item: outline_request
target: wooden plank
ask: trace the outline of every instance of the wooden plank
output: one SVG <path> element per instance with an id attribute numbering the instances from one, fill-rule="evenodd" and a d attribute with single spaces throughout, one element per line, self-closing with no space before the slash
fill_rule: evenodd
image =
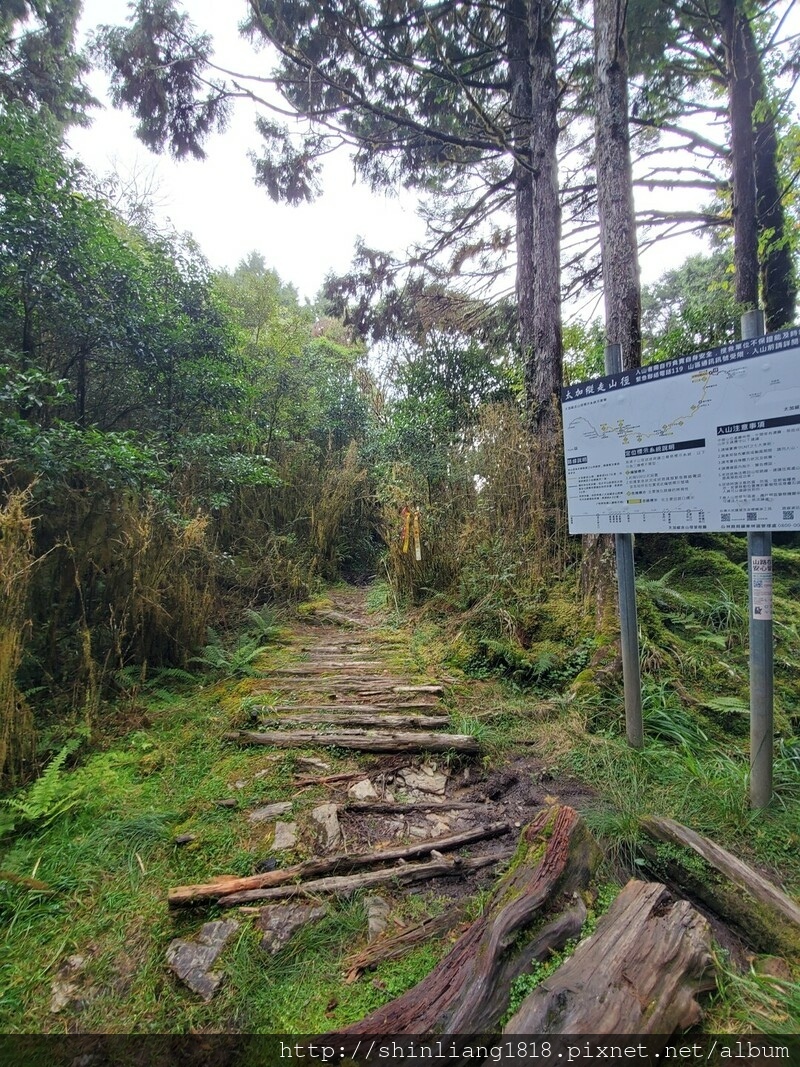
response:
<path id="1" fill-rule="evenodd" d="M 359 712 L 347 712 L 346 717 L 348 727 L 376 727 L 380 729 L 442 729 L 448 727 L 449 719 L 446 715 L 437 716 L 408 714 L 399 714 L 390 712 L 366 714 Z M 336 714 L 331 712 L 321 713 L 308 712 L 299 714 L 282 714 L 273 718 L 272 722 L 283 726 L 292 725 L 319 724 L 332 725 Z M 272 725 L 270 721 L 264 720 L 264 725 Z"/>
<path id="2" fill-rule="evenodd" d="M 443 858 L 424 864 L 408 864 L 352 876 L 333 876 L 300 884 L 288 885 L 267 889 L 238 892 L 218 898 L 219 907 L 232 907 L 258 900 L 273 900 L 316 896 L 322 894 L 337 894 L 346 895 L 383 885 L 408 884 L 438 877 L 460 876 L 499 862 L 508 857 L 506 853 L 462 859 L 458 857 L 450 860 Z"/>

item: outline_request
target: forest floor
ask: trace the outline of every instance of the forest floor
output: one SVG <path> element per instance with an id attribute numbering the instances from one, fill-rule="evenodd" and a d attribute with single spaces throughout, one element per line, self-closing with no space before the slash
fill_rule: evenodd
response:
<path id="1" fill-rule="evenodd" d="M 337 588 L 328 598 L 309 604 L 264 647 L 243 640 L 216 658 L 219 680 L 168 687 L 169 677 L 157 677 L 119 703 L 114 739 L 69 774 L 51 777 L 40 815 L 9 841 L 0 866 L 0 913 L 4 917 L 6 953 L 0 967 L 0 1031 L 8 1033 L 322 1033 L 356 1022 L 422 979 L 483 907 L 524 826 L 545 805 L 566 804 L 577 810 L 607 845 L 597 906 L 607 906 L 623 881 L 643 863 L 634 848 L 633 818 L 652 813 L 686 815 L 670 801 L 674 784 L 657 781 L 666 761 L 661 750 L 634 772 L 620 748 L 597 757 L 598 740 L 582 736 L 575 714 L 557 703 L 506 694 L 497 682 L 456 677 L 441 665 L 435 629 L 400 621 L 366 589 Z M 709 1003 L 708 1027 L 737 1031 L 796 1024 L 795 959 L 781 963 L 779 988 L 747 971 L 756 956 L 742 939 L 715 922 L 725 980 Z M 758 850 L 758 831 L 749 825 L 723 839 L 730 847 L 748 836 L 758 868 L 795 889 L 797 871 L 776 861 L 774 849 Z M 294 895 L 311 859 L 352 883 L 336 894 L 317 879 L 298 903 Z M 330 858 L 396 851 L 391 867 L 377 860 L 352 869 Z M 206 895 L 185 907 L 195 888 L 212 883 Z M 780 815 L 767 840 L 785 836 Z M 616 759 L 613 775 L 597 771 Z"/>

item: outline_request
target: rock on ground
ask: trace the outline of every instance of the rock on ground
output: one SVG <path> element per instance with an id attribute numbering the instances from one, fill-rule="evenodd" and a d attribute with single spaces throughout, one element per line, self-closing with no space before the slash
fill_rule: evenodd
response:
<path id="1" fill-rule="evenodd" d="M 382 933 L 387 927 L 391 906 L 385 899 L 379 896 L 369 896 L 364 899 L 364 904 L 367 916 L 368 926 L 368 941 L 372 941 Z"/>
<path id="2" fill-rule="evenodd" d="M 278 802 L 255 809 L 248 814 L 248 822 L 255 824 L 264 822 L 277 818 L 282 815 L 288 814 L 292 808 L 292 801 Z"/>
<path id="3" fill-rule="evenodd" d="M 311 813 L 311 818 L 320 828 L 320 844 L 323 851 L 327 852 L 335 850 L 342 843 L 342 833 L 338 818 L 338 806 L 333 803 L 326 803 L 315 808 Z"/>
<path id="4" fill-rule="evenodd" d="M 266 906 L 260 910 L 257 921 L 257 927 L 265 933 L 260 946 L 273 956 L 285 945 L 296 932 L 304 926 L 323 917 L 328 911 L 327 906 L 308 903 L 293 902 L 285 904 Z"/>
<path id="5" fill-rule="evenodd" d="M 196 940 L 192 941 L 177 939 L 170 943 L 166 956 L 167 964 L 180 980 L 200 996 L 206 1003 L 210 1002 L 223 980 L 223 974 L 209 970 L 222 951 L 228 940 L 239 928 L 239 923 L 233 920 L 225 921 L 220 920 L 204 924 Z"/>
<path id="6" fill-rule="evenodd" d="M 292 849 L 296 846 L 298 830 L 296 822 L 283 822 L 277 821 L 275 827 L 275 831 L 272 845 L 272 849 L 276 851 Z"/>

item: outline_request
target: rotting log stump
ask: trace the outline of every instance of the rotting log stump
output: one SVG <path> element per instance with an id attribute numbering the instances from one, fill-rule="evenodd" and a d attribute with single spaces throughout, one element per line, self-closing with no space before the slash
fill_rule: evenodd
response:
<path id="1" fill-rule="evenodd" d="M 208 883 L 175 887 L 168 890 L 168 901 L 170 908 L 217 900 L 235 893 L 264 890 L 329 874 L 350 872 L 363 868 L 412 859 L 432 853 L 448 851 L 504 835 L 510 830 L 509 822 L 495 822 L 458 833 L 367 853 L 341 854 L 323 859 L 310 860 L 285 868 L 261 874 L 241 877 L 232 875 L 220 876 Z"/>
<path id="2" fill-rule="evenodd" d="M 685 895 L 703 905 L 739 933 L 747 944 L 760 951 L 779 954 L 800 952 L 800 906 L 779 888 L 752 868 L 713 841 L 670 819 L 650 817 L 641 821 L 642 829 L 659 844 L 642 848 L 650 871 Z"/>
<path id="3" fill-rule="evenodd" d="M 553 807 L 542 811 L 522 832 L 516 854 L 492 894 L 483 915 L 476 919 L 429 975 L 409 991 L 356 1024 L 334 1034 L 337 1044 L 352 1050 L 359 1034 L 472 1034 L 493 1032 L 506 1007 L 512 981 L 535 961 L 545 958 L 578 934 L 587 912 L 578 892 L 587 886 L 600 853 L 579 815 L 569 807 Z"/>
<path id="4" fill-rule="evenodd" d="M 296 748 L 308 746 L 336 747 L 358 751 L 399 753 L 438 752 L 451 751 L 468 755 L 479 753 L 479 742 L 470 735 L 457 734 L 395 731 L 390 732 L 347 730 L 316 731 L 312 730 L 282 731 L 266 731 L 254 732 L 241 730 L 224 734 L 224 739 L 246 744 L 255 744 L 283 748 Z"/>
<path id="5" fill-rule="evenodd" d="M 706 920 L 686 900 L 676 900 L 661 883 L 628 882 L 598 926 L 596 933 L 578 946 L 573 955 L 526 998 L 505 1029 L 507 1034 L 589 1035 L 668 1034 L 698 1024 L 702 1014 L 696 998 L 697 994 L 714 986 L 710 928 Z"/>

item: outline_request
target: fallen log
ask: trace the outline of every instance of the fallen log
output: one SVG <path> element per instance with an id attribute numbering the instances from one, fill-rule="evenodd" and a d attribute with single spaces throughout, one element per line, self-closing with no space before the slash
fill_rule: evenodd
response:
<path id="1" fill-rule="evenodd" d="M 392 934 L 385 932 L 381 934 L 361 951 L 349 957 L 345 962 L 345 984 L 351 984 L 365 971 L 374 967 L 380 962 L 400 958 L 418 945 L 435 937 L 439 938 L 448 933 L 463 921 L 463 909 L 457 903 L 439 915 L 422 921 Z"/>
<path id="2" fill-rule="evenodd" d="M 448 851 L 481 841 L 501 836 L 511 830 L 508 822 L 496 822 L 458 833 L 401 846 L 359 854 L 340 854 L 322 859 L 314 859 L 285 868 L 250 876 L 222 875 L 208 883 L 175 887 L 168 890 L 168 903 L 170 907 L 184 906 L 217 899 L 234 892 L 266 889 L 287 883 L 300 881 L 337 871 L 348 872 L 385 863 L 411 859 L 431 853 Z"/>
<path id="3" fill-rule="evenodd" d="M 272 900 L 314 896 L 327 893 L 347 895 L 382 885 L 403 884 L 429 880 L 433 878 L 463 875 L 496 863 L 508 857 L 506 852 L 464 859 L 457 857 L 448 860 L 443 857 L 427 863 L 402 865 L 352 876 L 333 876 L 296 884 L 238 892 L 220 897 L 217 903 L 222 908 L 232 907 L 258 900 Z"/>
<path id="4" fill-rule="evenodd" d="M 471 735 L 439 733 L 374 732 L 370 731 L 276 731 L 256 732 L 240 730 L 223 734 L 223 739 L 248 744 L 255 744 L 283 748 L 300 748 L 308 746 L 336 747 L 358 751 L 383 752 L 409 752 L 414 753 L 423 751 L 442 752 L 452 751 L 463 754 L 476 754 L 479 750 L 479 743 Z"/>
<path id="5" fill-rule="evenodd" d="M 354 1050 L 359 1034 L 477 1034 L 493 1032 L 507 1005 L 511 984 L 535 959 L 544 959 L 578 934 L 587 912 L 577 892 L 587 886 L 600 853 L 578 814 L 568 807 L 555 807 L 543 810 L 521 833 L 519 846 L 509 868 L 496 887 L 484 911 L 426 978 L 395 1000 L 371 1013 L 363 1020 L 331 1036 L 347 1050 Z M 520 940 L 527 935 L 528 940 L 520 950 Z"/>
<path id="6" fill-rule="evenodd" d="M 800 906 L 779 888 L 748 865 L 713 841 L 670 819 L 650 817 L 641 821 L 642 829 L 660 845 L 642 847 L 649 869 L 655 876 L 680 889 L 682 893 L 704 905 L 739 932 L 747 943 L 760 951 L 769 953 L 800 952 Z"/>
<path id="7" fill-rule="evenodd" d="M 416 812 L 423 812 L 436 811 L 444 814 L 450 811 L 486 811 L 488 807 L 487 802 L 458 802 L 445 799 L 440 801 L 418 802 L 360 801 L 350 801 L 342 806 L 341 811 L 345 814 L 349 813 L 360 814 L 366 813 L 381 814 L 408 814 Z"/>
<path id="8" fill-rule="evenodd" d="M 356 771 L 354 772 L 345 772 L 323 776 L 310 776 L 295 778 L 292 783 L 295 787 L 300 788 L 321 784 L 338 783 L 349 781 L 361 780 L 369 777 L 369 772 L 365 771 Z"/>
<path id="9" fill-rule="evenodd" d="M 351 712 L 346 715 L 348 726 L 359 727 L 375 727 L 391 729 L 428 729 L 443 728 L 448 725 L 449 719 L 446 715 L 432 716 L 409 714 L 404 715 L 390 712 L 373 714 Z M 279 718 L 280 725 L 332 724 L 332 713 L 321 713 L 307 712 L 298 714 L 281 714 Z"/>
<path id="10" fill-rule="evenodd" d="M 330 622 L 339 626 L 355 628 L 366 628 L 368 624 L 359 619 L 331 609 L 316 609 L 312 612 L 310 612 L 305 616 L 309 621 L 318 620 L 325 622 Z"/>
<path id="11" fill-rule="evenodd" d="M 362 668 L 379 668 L 388 671 L 387 667 L 381 665 L 379 660 L 339 660 L 328 662 L 305 662 L 295 667 L 277 668 L 270 672 L 270 677 L 291 677 L 296 676 L 307 677 L 326 674 L 342 669 L 353 671 Z"/>
<path id="12" fill-rule="evenodd" d="M 706 920 L 686 901 L 675 899 L 663 885 L 632 880 L 627 884 L 598 925 L 595 935 L 580 944 L 572 956 L 530 993 L 504 1029 L 507 1034 L 667 1035 L 699 1023 L 702 1014 L 695 995 L 714 986 L 710 928 Z"/>

